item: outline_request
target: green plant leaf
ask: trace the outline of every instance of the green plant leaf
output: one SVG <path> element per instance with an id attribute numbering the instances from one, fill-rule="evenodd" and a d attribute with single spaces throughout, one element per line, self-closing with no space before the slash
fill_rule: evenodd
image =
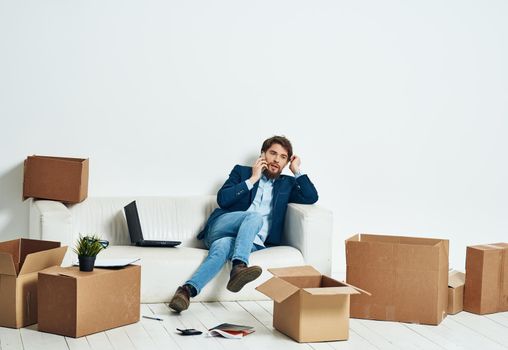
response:
<path id="1" fill-rule="evenodd" d="M 73 250 L 78 256 L 97 256 L 105 247 L 101 242 L 100 236 L 96 234 L 92 234 L 84 235 L 80 234 L 75 246 Z"/>

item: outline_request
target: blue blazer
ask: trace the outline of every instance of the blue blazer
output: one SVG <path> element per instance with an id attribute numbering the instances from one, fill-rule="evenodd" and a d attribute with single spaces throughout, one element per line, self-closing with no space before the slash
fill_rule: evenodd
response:
<path id="1" fill-rule="evenodd" d="M 281 175 L 274 182 L 273 186 L 272 201 L 272 219 L 268 234 L 265 243 L 266 246 L 280 245 L 287 206 L 288 203 L 313 204 L 318 201 L 318 194 L 314 186 L 309 179 L 307 175 L 303 175 L 295 179 L 293 176 Z M 199 233 L 198 239 L 203 239 L 208 229 L 217 218 L 225 213 L 237 211 L 246 211 L 254 200 L 258 189 L 259 181 L 254 184 L 253 188 L 250 191 L 244 181 L 252 176 L 252 167 L 235 165 L 230 174 L 228 179 L 217 193 L 217 201 L 219 208 L 215 209 L 210 216 L 202 232 Z"/>

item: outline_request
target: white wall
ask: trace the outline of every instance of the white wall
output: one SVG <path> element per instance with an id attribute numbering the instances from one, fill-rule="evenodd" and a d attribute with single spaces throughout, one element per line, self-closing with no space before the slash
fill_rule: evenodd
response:
<path id="1" fill-rule="evenodd" d="M 344 270 L 344 239 L 357 232 L 369 232 L 450 238 L 450 266 L 463 269 L 466 245 L 508 240 L 508 166 L 506 161 L 508 118 L 508 2 L 504 1 L 224 1 L 55 1 L 0 1 L 0 240 L 27 235 L 27 206 L 21 201 L 22 161 L 29 154 L 91 157 L 89 196 L 138 195 L 191 195 L 215 193 L 235 163 L 250 163 L 257 154 L 262 140 L 274 134 L 287 134 L 303 161 L 302 169 L 309 174 L 320 192 L 320 204 L 335 211 L 335 272 Z"/>

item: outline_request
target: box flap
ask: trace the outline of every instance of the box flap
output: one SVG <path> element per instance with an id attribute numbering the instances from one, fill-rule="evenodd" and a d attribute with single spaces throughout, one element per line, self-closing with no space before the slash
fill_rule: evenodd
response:
<path id="1" fill-rule="evenodd" d="M 96 276 L 96 275 L 101 273 L 103 271 L 100 269 L 96 268 L 91 272 L 85 272 L 81 271 L 76 267 L 73 266 L 72 268 L 63 268 L 59 270 L 57 274 L 61 276 L 78 279 L 77 278 L 89 277 Z"/>
<path id="2" fill-rule="evenodd" d="M 508 246 L 508 244 L 506 243 L 494 243 L 490 244 L 484 244 L 469 246 L 467 247 L 470 248 L 484 251 L 487 250 L 499 250 L 506 249 Z"/>
<path id="3" fill-rule="evenodd" d="M 361 233 L 358 240 L 362 242 L 371 242 L 393 244 L 401 244 L 416 245 L 435 246 L 441 243 L 442 239 L 431 238 L 419 237 L 414 237 L 393 235 L 379 234 L 373 234 Z"/>
<path id="4" fill-rule="evenodd" d="M 44 240 L 28 239 L 23 238 L 19 240 L 20 242 L 20 247 L 19 260 L 22 266 L 25 260 L 27 255 L 38 252 L 60 247 L 62 243 L 55 241 L 48 241 Z"/>
<path id="5" fill-rule="evenodd" d="M 16 239 L 8 241 L 0 242 L 0 252 L 5 252 L 9 253 L 14 254 L 17 252 L 19 252 L 20 243 L 22 239 Z"/>
<path id="6" fill-rule="evenodd" d="M 17 276 L 16 275 L 16 271 L 12 256 L 11 254 L 7 253 L 0 253 L 0 274 L 11 275 Z"/>
<path id="7" fill-rule="evenodd" d="M 349 241 L 360 241 L 360 234 L 356 234 L 350 237 L 351 238 L 346 239 L 346 244 Z"/>
<path id="8" fill-rule="evenodd" d="M 349 287 L 354 289 L 360 293 L 366 294 L 367 295 L 372 296 L 372 294 L 371 293 L 367 291 L 350 284 L 343 281 L 341 282 L 339 282 Z"/>
<path id="9" fill-rule="evenodd" d="M 271 268 L 267 270 L 273 274 L 273 275 L 279 277 L 302 276 L 321 276 L 321 273 L 313 267 L 309 265 L 305 265 L 303 266 L 295 266 L 280 268 Z"/>
<path id="10" fill-rule="evenodd" d="M 52 266 L 38 272 L 40 276 L 40 274 L 42 274 L 58 276 L 61 271 L 65 270 L 65 268 L 60 266 Z"/>
<path id="11" fill-rule="evenodd" d="M 87 158 L 82 158 L 68 157 L 48 156 L 38 155 L 34 155 L 32 156 L 28 156 L 27 159 L 38 159 L 36 158 L 45 159 L 49 159 L 57 161 L 68 161 L 81 163 L 89 159 Z"/>
<path id="12" fill-rule="evenodd" d="M 48 267 L 59 265 L 62 263 L 65 254 L 67 250 L 67 246 L 52 249 L 38 252 L 27 255 L 19 274 L 19 275 L 26 274 L 34 272 L 39 271 Z"/>
<path id="13" fill-rule="evenodd" d="M 465 283 L 465 274 L 461 272 L 453 270 L 449 272 L 448 286 L 452 288 L 457 288 L 464 285 Z"/>
<path id="14" fill-rule="evenodd" d="M 303 290 L 308 293 L 312 295 L 341 295 L 360 294 L 360 292 L 359 292 L 353 288 L 348 286 L 344 286 L 342 287 L 336 287 L 314 288 L 304 288 Z"/>
<path id="15" fill-rule="evenodd" d="M 274 301 L 279 303 L 283 301 L 299 291 L 299 288 L 287 282 L 282 279 L 277 277 L 273 277 L 264 283 L 255 288 L 255 289 L 264 294 L 274 300 Z"/>
<path id="16" fill-rule="evenodd" d="M 491 247 L 495 249 L 507 249 L 508 247 L 508 243 L 505 243 L 502 242 L 498 243 L 494 243 L 486 245 L 487 246 Z"/>
<path id="17" fill-rule="evenodd" d="M 16 240 L 5 241 L 0 243 L 0 252 L 5 253 L 12 255 L 12 259 L 15 264 L 19 264 L 20 260 L 20 248 L 22 239 L 14 239 Z"/>

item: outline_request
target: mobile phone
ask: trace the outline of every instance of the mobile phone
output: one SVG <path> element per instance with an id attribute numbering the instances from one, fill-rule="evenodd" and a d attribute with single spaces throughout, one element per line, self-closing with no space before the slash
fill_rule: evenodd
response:
<path id="1" fill-rule="evenodd" d="M 179 334 L 186 336 L 193 335 L 198 335 L 202 334 L 202 332 L 198 330 L 194 329 L 181 329 L 177 328 L 178 331 L 182 333 Z"/>

